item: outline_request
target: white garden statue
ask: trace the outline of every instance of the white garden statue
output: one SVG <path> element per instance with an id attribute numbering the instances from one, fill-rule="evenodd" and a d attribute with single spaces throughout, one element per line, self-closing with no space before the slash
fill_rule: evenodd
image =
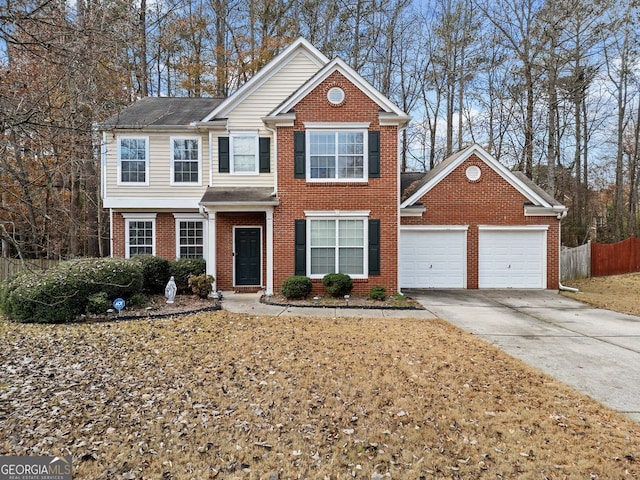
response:
<path id="1" fill-rule="evenodd" d="M 171 304 L 175 303 L 174 302 L 177 290 L 176 284 L 174 278 L 174 276 L 171 276 L 170 279 L 165 288 L 165 297 L 167 298 L 167 302 L 165 303 Z"/>

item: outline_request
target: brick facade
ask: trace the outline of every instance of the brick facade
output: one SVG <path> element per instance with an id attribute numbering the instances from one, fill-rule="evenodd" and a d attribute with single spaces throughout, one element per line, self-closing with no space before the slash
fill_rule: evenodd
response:
<path id="1" fill-rule="evenodd" d="M 261 254 L 262 262 L 262 274 L 263 284 L 266 277 L 266 261 L 265 254 L 266 250 L 265 219 L 265 213 L 216 213 L 216 272 L 217 288 L 223 290 L 234 290 L 234 258 L 233 254 L 234 246 L 234 227 L 260 227 L 262 230 L 262 250 Z"/>
<path id="2" fill-rule="evenodd" d="M 559 282 L 559 245 L 560 221 L 554 216 L 524 216 L 524 205 L 528 200 L 484 162 L 472 155 L 429 191 L 418 202 L 425 204 L 426 210 L 421 217 L 402 217 L 402 225 L 468 225 L 467 240 L 467 288 L 478 288 L 478 225 L 498 225 L 511 226 L 534 225 L 550 225 L 547 234 L 547 289 L 557 289 Z M 465 172 L 470 165 L 477 165 L 481 170 L 480 180 L 472 182 L 467 179 Z"/>
<path id="3" fill-rule="evenodd" d="M 391 293 L 397 291 L 398 182 L 397 161 L 398 144 L 397 127 L 379 126 L 379 106 L 336 71 L 294 107 L 296 118 L 294 127 L 278 128 L 278 195 L 281 204 L 274 210 L 274 289 L 278 291 L 284 279 L 295 274 L 294 262 L 295 242 L 294 227 L 296 219 L 305 219 L 304 210 L 326 211 L 331 210 L 370 210 L 369 219 L 376 219 L 381 221 L 381 274 L 362 280 L 354 280 L 354 294 L 366 294 L 374 285 L 383 285 Z M 380 130 L 380 178 L 370 178 L 365 182 L 313 182 L 294 178 L 294 167 L 293 132 L 305 130 L 304 122 L 370 122 L 369 130 Z M 327 101 L 326 92 L 335 85 L 341 87 L 345 93 L 345 101 L 339 106 L 332 105 Z M 324 293 L 320 280 L 314 282 L 314 293 Z"/>
<path id="4" fill-rule="evenodd" d="M 175 220 L 173 214 L 169 212 L 160 212 L 156 214 L 153 211 L 149 216 L 155 215 L 155 252 L 156 256 L 164 257 L 169 260 L 174 260 L 176 257 L 176 231 Z M 113 247 L 112 256 L 117 257 L 126 257 L 126 234 L 125 230 L 126 226 L 126 221 L 122 213 L 118 212 L 113 212 L 111 220 L 112 238 L 112 243 Z"/>
<path id="5" fill-rule="evenodd" d="M 277 145 L 271 144 L 269 153 L 278 152 L 272 165 L 277 167 L 275 187 L 279 203 L 273 210 L 273 290 L 277 292 L 285 279 L 295 274 L 295 228 L 297 220 L 308 220 L 305 211 L 339 212 L 368 211 L 368 220 L 380 221 L 380 272 L 363 279 L 354 279 L 354 294 L 367 294 L 373 286 L 383 285 L 389 294 L 398 291 L 398 275 L 399 211 L 398 124 L 404 125 L 408 118 L 367 86 L 366 82 L 358 83 L 357 74 L 344 65 L 334 70 L 325 70 L 326 79 L 298 100 L 297 94 L 302 94 L 315 83 L 306 84 L 287 99 L 272 99 L 277 104 L 283 101 L 276 110 L 259 111 L 264 105 L 256 102 L 256 110 L 244 107 L 239 124 L 255 125 L 256 118 L 262 118 L 267 126 L 286 124 L 292 117 L 289 111 L 290 106 L 295 115 L 293 126 L 277 126 Z M 547 288 L 557 288 L 559 284 L 559 245 L 560 223 L 556 216 L 525 216 L 525 203 L 528 199 L 491 168 L 481 152 L 462 162 L 418 201 L 425 205 L 426 211 L 419 217 L 401 217 L 402 225 L 467 225 L 467 288 L 478 288 L 478 225 L 503 226 L 547 225 Z M 294 133 L 310 128 L 309 122 L 331 130 L 331 125 L 362 124 L 357 128 L 379 132 L 380 175 L 363 181 L 310 181 L 295 177 Z M 211 215 L 215 215 L 215 238 L 206 234 L 205 254 L 210 254 L 215 247 L 215 274 L 218 289 L 227 290 L 238 289 L 234 284 L 234 227 L 260 227 L 262 232 L 262 287 L 268 287 L 266 231 L 267 220 L 261 203 L 240 202 L 243 209 L 256 211 L 240 212 L 232 201 L 228 212 L 221 211 L 230 202 L 214 200 L 200 205 Z M 165 191 L 159 191 L 154 198 L 163 201 L 160 206 L 148 201 L 143 211 L 155 216 L 155 254 L 171 260 L 176 259 L 176 232 L 172 198 L 164 198 Z M 112 256 L 126 257 L 126 220 L 122 213 L 112 209 Z M 216 183 L 211 188 L 240 190 L 245 187 L 273 188 L 260 182 L 265 179 L 246 176 L 240 180 L 236 177 Z M 344 101 L 336 105 L 328 102 L 327 93 L 332 87 L 340 87 L 345 93 Z M 470 164 L 478 166 L 482 174 L 477 181 L 469 181 L 464 172 Z M 133 212 L 141 198 L 135 197 L 127 203 L 115 203 L 118 207 Z M 314 280 L 314 294 L 325 294 L 320 280 Z M 185 209 L 195 213 L 199 210 L 195 199 Z M 220 146 L 219 140 L 213 140 L 209 151 Z M 388 124 L 380 124 L 381 115 L 388 120 Z M 203 218 L 205 231 L 211 225 Z M 312 77 L 311 82 L 320 81 L 322 77 Z M 558 211 L 555 206 L 542 212 Z M 215 132 L 208 138 L 215 139 L 219 133 Z M 230 117 L 212 119 L 221 122 Z M 382 107 L 371 98 L 381 101 Z"/>

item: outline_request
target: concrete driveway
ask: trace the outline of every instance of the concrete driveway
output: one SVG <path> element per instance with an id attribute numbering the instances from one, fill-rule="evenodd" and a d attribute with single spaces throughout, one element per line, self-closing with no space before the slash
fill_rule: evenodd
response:
<path id="1" fill-rule="evenodd" d="M 510 290 L 414 290 L 405 292 L 420 301 L 427 309 L 439 317 L 481 338 L 607 406 L 640 422 L 640 318 L 591 307 L 564 297 L 554 291 Z"/>

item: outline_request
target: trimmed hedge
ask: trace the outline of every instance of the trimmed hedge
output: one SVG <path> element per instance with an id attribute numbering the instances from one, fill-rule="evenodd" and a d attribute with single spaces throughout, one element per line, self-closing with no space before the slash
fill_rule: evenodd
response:
<path id="1" fill-rule="evenodd" d="M 188 284 L 194 294 L 203 299 L 207 298 L 212 291 L 212 288 L 214 280 L 214 276 L 203 274 L 198 275 L 193 275 L 189 276 L 188 280 Z"/>
<path id="2" fill-rule="evenodd" d="M 143 291 L 150 294 L 164 294 L 165 287 L 171 276 L 170 269 L 170 262 L 166 258 L 149 255 L 137 255 L 132 257 L 132 261 L 139 262 L 142 268 L 143 278 Z"/>
<path id="3" fill-rule="evenodd" d="M 174 280 L 176 284 L 178 293 L 183 293 L 190 291 L 189 282 L 189 276 L 198 276 L 206 273 L 206 263 L 204 259 L 180 258 L 170 263 L 170 276 L 174 276 Z M 164 287 L 163 285 L 162 293 L 164 293 Z"/>
<path id="4" fill-rule="evenodd" d="M 305 276 L 291 276 L 284 280 L 281 286 L 281 293 L 288 299 L 300 299 L 305 298 L 312 292 L 312 283 L 311 279 Z"/>
<path id="5" fill-rule="evenodd" d="M 372 286 L 369 293 L 369 298 L 375 300 L 384 300 L 386 297 L 386 288 L 383 286 Z"/>
<path id="6" fill-rule="evenodd" d="M 325 288 L 330 295 L 337 298 L 351 293 L 353 286 L 352 278 L 348 275 L 339 273 L 332 273 L 324 276 L 322 281 Z"/>
<path id="7" fill-rule="evenodd" d="M 110 258 L 64 261 L 56 267 L 41 273 L 23 273 L 11 279 L 3 290 L 0 305 L 6 316 L 16 321 L 27 323 L 63 323 L 71 321 L 81 314 L 86 312 L 91 297 L 94 305 L 98 299 L 91 296 L 102 292 L 111 300 L 120 297 L 124 298 L 141 291 L 143 284 L 143 273 L 139 262 Z"/>

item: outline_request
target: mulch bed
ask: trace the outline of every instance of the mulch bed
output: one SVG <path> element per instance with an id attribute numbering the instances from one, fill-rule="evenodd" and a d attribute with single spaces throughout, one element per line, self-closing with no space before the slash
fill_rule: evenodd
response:
<path id="1" fill-rule="evenodd" d="M 269 296 L 263 295 L 260 300 L 262 303 L 286 307 L 330 308 L 361 309 L 424 310 L 424 307 L 420 303 L 409 297 L 404 297 L 397 299 L 392 296 L 387 297 L 385 300 L 373 300 L 367 297 L 354 295 L 350 296 L 348 302 L 343 298 L 336 298 L 329 296 L 320 296 L 303 299 L 288 299 L 281 295 L 275 295 Z"/>

